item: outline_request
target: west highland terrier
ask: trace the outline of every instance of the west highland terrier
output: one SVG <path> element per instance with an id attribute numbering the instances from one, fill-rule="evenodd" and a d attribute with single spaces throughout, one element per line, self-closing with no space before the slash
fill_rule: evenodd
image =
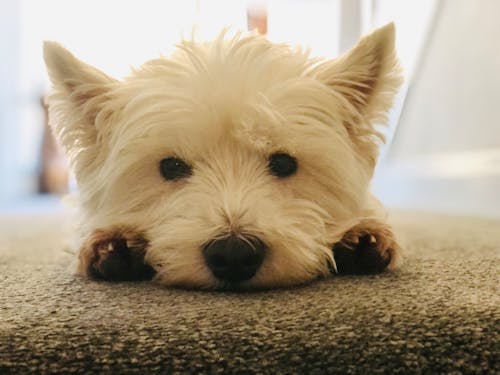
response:
<path id="1" fill-rule="evenodd" d="M 390 24 L 363 38 L 350 52 L 334 60 L 310 58 L 307 52 L 281 44 L 275 44 L 258 35 L 221 36 L 211 43 L 181 42 L 171 57 L 148 61 L 124 80 L 119 81 L 80 61 L 57 43 L 45 42 L 44 55 L 53 87 L 49 102 L 50 120 L 53 131 L 68 156 L 78 184 L 79 220 L 77 235 L 78 271 L 82 274 L 105 280 L 136 280 L 153 279 L 163 284 L 193 288 L 267 288 L 300 284 L 332 273 L 347 274 L 377 273 L 398 266 L 400 250 L 380 204 L 368 191 L 383 134 L 374 126 L 383 123 L 402 79 L 394 48 L 394 25 Z"/>

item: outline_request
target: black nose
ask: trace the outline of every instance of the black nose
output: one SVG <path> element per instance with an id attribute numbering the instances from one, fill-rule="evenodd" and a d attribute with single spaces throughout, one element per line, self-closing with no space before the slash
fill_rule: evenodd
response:
<path id="1" fill-rule="evenodd" d="M 247 280 L 253 277 L 261 265 L 264 257 L 266 245 L 257 237 L 249 236 L 240 236 L 232 235 L 229 237 L 209 242 L 203 249 L 205 260 L 212 273 L 219 279 L 232 282 L 238 282 Z"/>

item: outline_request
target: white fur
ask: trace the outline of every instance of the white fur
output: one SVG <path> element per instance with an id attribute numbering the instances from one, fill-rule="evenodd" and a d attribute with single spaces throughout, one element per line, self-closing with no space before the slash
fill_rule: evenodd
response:
<path id="1" fill-rule="evenodd" d="M 54 90 L 49 100 L 51 126 L 70 159 L 79 186 L 80 206 L 79 238 L 85 239 L 93 230 L 119 224 L 139 228 L 151 240 L 145 259 L 157 270 L 157 280 L 165 284 L 207 288 L 221 285 L 206 267 L 200 248 L 209 240 L 232 232 L 253 234 L 264 240 L 269 249 L 263 264 L 254 278 L 243 284 L 251 287 L 291 285 L 328 274 L 328 265 L 333 263 L 332 246 L 347 230 L 367 218 L 384 218 L 368 191 L 380 136 L 373 124 L 383 120 L 401 80 L 394 52 L 394 27 L 388 25 L 362 40 L 349 54 L 332 61 L 312 59 L 303 51 L 272 43 L 257 35 L 227 37 L 223 34 L 212 43 L 182 42 L 173 56 L 149 61 L 120 83 L 77 59 L 56 43 L 46 42 L 45 57 Z M 188 180 L 166 182 L 159 173 L 159 161 L 168 156 L 176 156 L 190 163 L 194 173 Z M 299 167 L 296 175 L 283 179 L 272 176 L 267 169 L 267 157 L 277 151 L 286 152 L 297 158 Z"/>

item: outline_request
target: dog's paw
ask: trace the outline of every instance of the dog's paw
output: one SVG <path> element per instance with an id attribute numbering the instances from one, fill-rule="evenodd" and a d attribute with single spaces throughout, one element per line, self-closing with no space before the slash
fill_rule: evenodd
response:
<path id="1" fill-rule="evenodd" d="M 355 275 L 370 274 L 374 274 L 382 272 L 389 268 L 394 268 L 397 262 L 398 246 L 394 240 L 391 232 L 385 233 L 379 233 L 373 234 L 366 232 L 352 232 L 347 234 L 342 241 L 334 245 L 333 250 L 334 257 L 338 274 L 350 274 Z"/>
<path id="2" fill-rule="evenodd" d="M 98 279 L 110 281 L 133 281 L 148 280 L 152 279 L 155 274 L 154 269 L 149 265 L 145 263 L 144 258 L 148 244 L 147 240 L 142 235 L 121 228 L 110 230 L 101 230 L 95 231 L 80 254 L 80 261 L 85 273 L 91 277 Z"/>

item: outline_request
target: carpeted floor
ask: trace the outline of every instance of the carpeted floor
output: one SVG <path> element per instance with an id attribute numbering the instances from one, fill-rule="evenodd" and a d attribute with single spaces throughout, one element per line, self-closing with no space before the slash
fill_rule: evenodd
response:
<path id="1" fill-rule="evenodd" d="M 500 269 L 500 221 L 409 213 L 393 213 L 391 221 L 405 244 L 407 259 L 405 266 L 396 273 L 362 277 L 334 277 L 294 289 L 248 293 L 198 292 L 168 289 L 149 283 L 131 283 L 111 284 L 86 280 L 73 276 L 66 267 L 70 256 L 63 252 L 62 216 L 0 219 L 0 374 L 45 373 L 241 373 L 298 374 L 349 373 L 366 374 L 389 373 L 397 374 L 426 373 L 500 373 L 500 297 L 498 288 Z"/>

